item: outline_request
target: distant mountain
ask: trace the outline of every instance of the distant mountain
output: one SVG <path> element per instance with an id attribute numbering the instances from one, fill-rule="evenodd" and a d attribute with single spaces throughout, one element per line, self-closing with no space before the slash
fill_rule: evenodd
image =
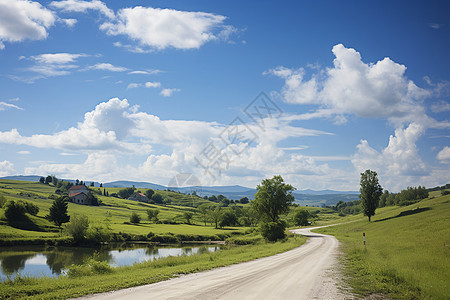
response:
<path id="1" fill-rule="evenodd" d="M 42 176 L 34 175 L 17 175 L 15 176 L 9 176 L 1 177 L 0 179 L 10 180 L 27 181 L 39 181 Z"/>
<path id="2" fill-rule="evenodd" d="M 166 187 L 161 185 L 145 182 L 122 181 L 121 181 L 115 181 L 113 182 L 103 183 L 103 187 L 120 187 L 118 188 L 132 187 L 133 185 L 137 188 L 154 189 L 159 190 L 163 190 L 168 188 Z"/>

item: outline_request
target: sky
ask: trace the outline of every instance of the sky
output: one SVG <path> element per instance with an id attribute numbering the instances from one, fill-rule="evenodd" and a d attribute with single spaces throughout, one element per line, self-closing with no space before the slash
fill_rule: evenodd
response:
<path id="1" fill-rule="evenodd" d="M 297 189 L 353 191 L 359 189 L 360 174 L 368 169 L 377 171 L 381 186 L 396 193 L 410 185 L 432 187 L 450 183 L 450 2 L 446 1 L 157 1 L 91 1 L 73 0 L 51 1 L 0 0 L 0 176 L 17 175 L 55 175 L 59 178 L 104 182 L 120 180 L 143 181 L 166 185 L 175 177 L 179 185 L 186 185 L 186 178 L 196 178 L 201 185 L 240 185 L 253 188 L 263 180 L 279 174 Z"/>

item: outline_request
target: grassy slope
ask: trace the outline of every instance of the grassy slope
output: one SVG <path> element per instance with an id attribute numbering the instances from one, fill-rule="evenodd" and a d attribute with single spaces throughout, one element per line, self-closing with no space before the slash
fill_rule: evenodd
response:
<path id="1" fill-rule="evenodd" d="M 345 255 L 344 261 L 350 284 L 358 294 L 382 293 L 396 299 L 450 299 L 450 287 L 449 283 L 450 271 L 450 195 L 431 199 L 426 199 L 413 205 L 404 207 L 389 207 L 378 209 L 370 224 L 366 218 L 347 224 L 321 229 L 320 232 L 334 235 L 342 242 Z M 366 248 L 362 245 L 362 232 L 365 232 L 367 241 Z"/>
<path id="2" fill-rule="evenodd" d="M 200 215 L 195 215 L 191 225 L 183 224 L 175 225 L 155 224 L 147 221 L 146 209 L 155 208 L 160 210 L 159 220 L 172 220 L 180 222 L 184 221 L 182 216 L 184 212 L 193 210 L 193 208 L 178 206 L 160 206 L 111 197 L 97 196 L 105 204 L 98 207 L 81 205 L 70 203 L 68 209 L 69 215 L 82 214 L 87 215 L 91 223 L 104 224 L 107 219 L 113 232 L 125 232 L 131 234 L 137 234 L 146 235 L 150 232 L 158 234 L 164 233 L 208 235 L 227 233 L 231 231 L 243 231 L 248 228 L 229 228 L 225 230 L 215 229 L 212 225 L 204 226 Z M 34 182 L 0 180 L 0 194 L 8 200 L 24 200 L 36 204 L 40 210 L 37 216 L 29 216 L 30 224 L 24 224 L 15 228 L 8 225 L 1 208 L 0 211 L 0 240 L 15 239 L 57 238 L 59 234 L 56 227 L 44 218 L 48 213 L 53 200 L 38 197 L 47 197 L 54 192 L 55 187 Z M 174 199 L 172 203 L 191 203 L 194 196 L 190 196 L 161 190 L 162 195 Z M 142 218 L 142 222 L 137 225 L 126 224 L 133 212 L 137 212 Z M 208 203 L 214 203 L 195 197 L 195 202 Z M 117 192 L 120 188 L 105 188 L 110 193 Z M 145 192 L 145 188 L 140 190 Z"/>

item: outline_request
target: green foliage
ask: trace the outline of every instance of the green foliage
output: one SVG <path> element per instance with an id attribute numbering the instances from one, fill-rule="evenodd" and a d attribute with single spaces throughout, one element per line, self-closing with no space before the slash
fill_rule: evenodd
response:
<path id="1" fill-rule="evenodd" d="M 48 175 L 45 179 L 45 184 L 48 184 L 52 182 L 52 176 Z"/>
<path id="2" fill-rule="evenodd" d="M 158 220 L 158 214 L 161 212 L 157 209 L 147 209 L 147 214 L 149 221 L 152 221 L 157 222 Z"/>
<path id="3" fill-rule="evenodd" d="M 301 210 L 297 210 L 294 216 L 294 221 L 295 225 L 301 226 L 305 226 L 309 225 L 308 220 L 311 216 L 311 215 L 308 211 L 304 209 L 299 209 Z"/>
<path id="4" fill-rule="evenodd" d="M 364 215 L 368 217 L 370 223 L 370 221 L 372 216 L 375 215 L 375 211 L 378 206 L 380 196 L 381 196 L 383 189 L 378 182 L 377 174 L 375 171 L 367 170 L 363 173 L 361 173 L 360 188 L 360 194 L 362 210 Z"/>
<path id="5" fill-rule="evenodd" d="M 236 215 L 233 211 L 227 210 L 229 211 L 226 211 L 221 215 L 220 220 L 219 226 L 222 228 L 226 226 L 234 226 L 238 223 Z"/>
<path id="6" fill-rule="evenodd" d="M 24 202 L 22 201 L 18 201 L 8 200 L 4 206 L 5 213 L 4 211 L 5 216 L 9 223 L 22 219 L 25 217 L 26 207 Z"/>
<path id="7" fill-rule="evenodd" d="M 193 213 L 191 212 L 184 212 L 183 214 L 183 218 L 185 219 L 187 224 L 190 224 L 193 216 Z"/>
<path id="8" fill-rule="evenodd" d="M 0 195 L 0 208 L 4 208 L 3 207 L 7 200 L 6 199 L 3 195 Z"/>
<path id="9" fill-rule="evenodd" d="M 249 203 L 249 199 L 246 197 L 242 197 L 239 201 L 241 204 L 245 204 Z"/>
<path id="10" fill-rule="evenodd" d="M 60 196 L 54 200 L 49 212 L 48 219 L 49 220 L 54 223 L 59 227 L 64 223 L 65 223 L 69 222 L 70 218 L 71 217 L 67 214 L 68 208 L 68 197 Z"/>
<path id="11" fill-rule="evenodd" d="M 251 203 L 254 210 L 266 221 L 277 222 L 280 214 L 285 214 L 289 212 L 289 207 L 295 199 L 292 193 L 295 189 L 291 184 L 285 184 L 283 179 L 279 174 L 270 179 L 264 179 L 257 187 L 258 192 L 255 195 L 255 199 Z"/>
<path id="12" fill-rule="evenodd" d="M 441 193 L 442 196 L 449 195 L 450 193 L 450 191 L 448 190 L 442 190 Z"/>
<path id="13" fill-rule="evenodd" d="M 135 212 L 133 212 L 130 217 L 130 223 L 136 224 L 140 223 L 141 219 L 141 217 Z"/>
<path id="14" fill-rule="evenodd" d="M 81 265 L 72 265 L 68 268 L 67 275 L 70 278 L 76 278 L 85 276 L 89 276 L 101 274 L 106 274 L 113 273 L 114 269 L 109 265 L 107 261 L 99 261 L 94 258 L 90 258 L 87 262 Z"/>
<path id="15" fill-rule="evenodd" d="M 86 236 L 88 240 L 98 242 L 106 242 L 111 241 L 112 237 L 112 231 L 109 225 L 109 221 L 105 220 L 104 224 L 90 224 L 88 229 L 86 233 Z"/>
<path id="16" fill-rule="evenodd" d="M 275 222 L 265 222 L 261 224 L 261 233 L 263 237 L 267 240 L 272 242 L 283 239 L 287 236 L 285 232 L 286 228 L 286 223 L 282 220 L 278 220 Z"/>
<path id="17" fill-rule="evenodd" d="M 85 239 L 87 231 L 89 227 L 89 220 L 87 216 L 85 215 L 76 215 L 72 216 L 71 220 L 66 226 L 66 231 L 73 237 L 75 241 L 79 241 Z"/>
<path id="18" fill-rule="evenodd" d="M 163 204 L 163 196 L 161 194 L 157 193 L 153 194 L 151 199 L 157 204 Z"/>
<path id="19" fill-rule="evenodd" d="M 150 189 L 149 189 L 145 192 L 145 196 L 146 195 L 148 199 L 152 199 L 152 197 L 154 194 L 155 193 L 154 190 Z"/>
<path id="20" fill-rule="evenodd" d="M 26 212 L 34 216 L 36 216 L 39 212 L 39 207 L 36 205 L 27 201 L 24 202 Z"/>
<path id="21" fill-rule="evenodd" d="M 128 199 L 134 192 L 134 188 L 125 188 L 118 191 L 118 193 L 119 197 L 123 199 Z"/>

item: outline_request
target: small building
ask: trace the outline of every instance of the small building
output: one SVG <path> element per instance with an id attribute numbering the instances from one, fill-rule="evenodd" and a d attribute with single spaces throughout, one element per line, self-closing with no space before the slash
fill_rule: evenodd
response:
<path id="1" fill-rule="evenodd" d="M 89 192 L 88 188 L 84 185 L 73 185 L 69 190 L 69 196 L 70 202 L 78 204 L 82 204 L 87 205 L 89 204 L 87 199 L 88 197 Z"/>
<path id="2" fill-rule="evenodd" d="M 141 193 L 136 192 L 134 193 L 127 199 L 130 200 L 142 202 L 148 203 L 149 199 L 148 201 L 147 195 L 146 197 L 145 195 Z"/>

